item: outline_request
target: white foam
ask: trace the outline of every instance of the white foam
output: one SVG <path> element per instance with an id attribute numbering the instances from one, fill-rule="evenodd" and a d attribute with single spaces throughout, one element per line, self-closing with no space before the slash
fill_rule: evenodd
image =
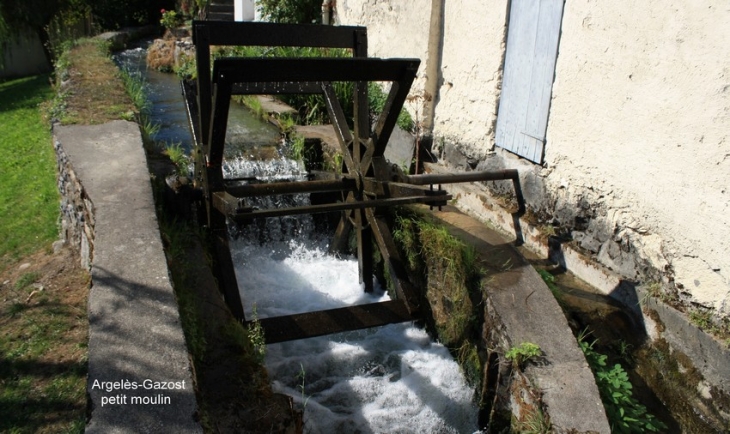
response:
<path id="1" fill-rule="evenodd" d="M 312 433 L 361 432 L 463 433 L 476 431 L 477 409 L 473 401 L 473 392 L 446 348 L 430 339 L 426 332 L 409 324 L 397 324 L 377 328 L 272 345 L 267 348 L 266 364 L 275 391 L 291 395 L 299 405 L 304 407 L 305 430 Z M 358 283 L 357 261 L 352 258 L 340 259 L 325 253 L 322 246 L 306 246 L 301 240 L 285 246 L 281 244 L 258 246 L 239 241 L 234 243 L 239 283 L 249 318 L 255 303 L 258 317 L 276 316 L 385 300 L 389 297 L 380 290 L 367 295 Z"/>
<path id="2" fill-rule="evenodd" d="M 265 361 L 275 391 L 291 395 L 304 411 L 305 433 L 465 433 L 477 431 L 477 406 L 473 401 L 474 391 L 466 382 L 457 364 L 443 345 L 433 342 L 425 331 L 410 324 L 396 324 L 377 328 L 269 345 Z M 266 219 L 265 223 L 253 224 L 239 232 L 231 247 L 246 316 L 252 319 L 255 310 L 259 318 L 292 314 L 388 300 L 388 296 L 377 284 L 374 293 L 365 293 L 359 282 L 356 258 L 339 258 L 326 253 L 327 243 L 311 234 L 311 217 L 303 217 L 303 223 L 283 219 Z M 285 161 L 275 168 L 257 163 L 230 161 L 226 177 L 264 176 L 274 178 L 299 174 L 300 168 Z M 297 202 L 307 195 L 298 195 Z"/>

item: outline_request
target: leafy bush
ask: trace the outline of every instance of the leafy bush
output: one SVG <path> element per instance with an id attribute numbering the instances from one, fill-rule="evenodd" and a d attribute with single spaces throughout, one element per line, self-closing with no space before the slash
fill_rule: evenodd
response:
<path id="1" fill-rule="evenodd" d="M 321 10 L 322 0 L 258 0 L 259 10 L 263 18 L 268 21 L 278 23 L 292 23 L 296 24 L 321 23 Z"/>
<path id="2" fill-rule="evenodd" d="M 175 9 L 175 0 L 98 0 L 90 3 L 93 14 L 102 28 L 112 30 L 124 27 L 144 25 L 156 23 L 162 9 Z"/>
<path id="3" fill-rule="evenodd" d="M 595 341 L 590 343 L 586 342 L 587 333 L 583 332 L 578 338 L 579 344 L 595 376 L 597 384 L 613 433 L 665 432 L 668 427 L 647 411 L 646 407 L 640 404 L 632 395 L 632 385 L 626 372 L 620 364 L 609 367 L 607 363 L 607 356 L 599 353 L 593 348 Z"/>
<path id="4" fill-rule="evenodd" d="M 160 24 L 164 27 L 168 29 L 172 29 L 178 27 L 182 22 L 182 16 L 178 15 L 176 11 L 170 10 L 161 9 L 161 15 Z"/>

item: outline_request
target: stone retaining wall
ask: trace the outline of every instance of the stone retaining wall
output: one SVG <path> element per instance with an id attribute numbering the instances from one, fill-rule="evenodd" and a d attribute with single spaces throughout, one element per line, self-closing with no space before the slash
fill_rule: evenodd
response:
<path id="1" fill-rule="evenodd" d="M 74 169 L 60 141 L 54 139 L 54 147 L 57 159 L 58 187 L 61 197 L 60 209 L 61 213 L 61 239 L 80 252 L 80 259 L 83 267 L 90 270 L 93 257 L 94 235 L 94 207 Z"/>

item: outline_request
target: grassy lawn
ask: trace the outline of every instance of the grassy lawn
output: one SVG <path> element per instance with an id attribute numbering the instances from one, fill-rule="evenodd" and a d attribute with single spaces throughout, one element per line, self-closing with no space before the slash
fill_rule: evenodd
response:
<path id="1" fill-rule="evenodd" d="M 47 76 L 34 76 L 0 83 L 0 249 L 0 271 L 27 254 L 48 246 L 59 235 L 56 223 L 59 212 L 59 195 L 56 187 L 55 166 L 56 162 L 48 123 L 43 120 L 38 105 L 52 96 L 53 92 Z"/>
<path id="2" fill-rule="evenodd" d="M 51 137 L 49 122 L 43 119 L 39 105 L 55 95 L 46 75 L 0 82 L 0 331 L 0 433 L 36 433 L 83 432 L 85 424 L 88 323 L 86 309 L 89 281 L 88 273 L 80 267 L 78 257 L 69 248 L 53 255 L 50 248 L 51 242 L 58 238 L 59 195 L 56 184 L 56 160 Z"/>

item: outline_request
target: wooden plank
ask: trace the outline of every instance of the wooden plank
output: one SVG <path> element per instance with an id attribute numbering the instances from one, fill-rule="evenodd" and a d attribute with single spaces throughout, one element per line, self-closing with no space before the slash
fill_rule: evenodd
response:
<path id="1" fill-rule="evenodd" d="M 217 59 L 213 62 L 213 82 L 226 81 L 231 83 L 254 82 L 281 82 L 292 81 L 296 82 L 369 81 L 389 81 L 394 82 L 412 80 L 420 63 L 420 59 L 328 58 L 250 58 L 233 57 Z"/>
<path id="2" fill-rule="evenodd" d="M 358 330 L 414 320 L 406 308 L 405 302 L 398 300 L 359 305 L 327 310 L 284 316 L 258 319 L 264 331 L 265 342 L 269 344 L 319 336 L 348 331 Z"/>
<path id="3" fill-rule="evenodd" d="M 254 22 L 210 21 L 194 21 L 193 26 L 204 26 L 209 29 L 210 45 L 270 46 L 324 47 L 357 49 L 356 42 L 360 39 L 366 39 L 366 28 L 357 26 L 328 26 L 304 24 L 289 24 Z"/>

